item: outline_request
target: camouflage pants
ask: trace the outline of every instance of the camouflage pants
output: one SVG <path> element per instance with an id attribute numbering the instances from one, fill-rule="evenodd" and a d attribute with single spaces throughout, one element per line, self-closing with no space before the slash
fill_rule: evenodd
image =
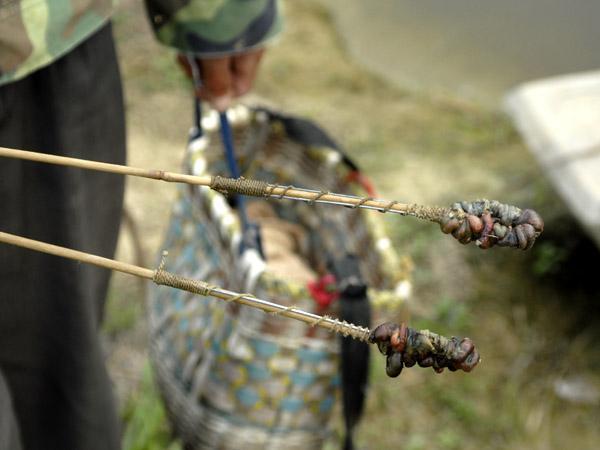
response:
<path id="1" fill-rule="evenodd" d="M 0 244 L 0 450 L 19 448 L 19 437 L 23 450 L 60 449 L 113 450 L 119 448 L 119 425 L 98 334 L 104 301 L 110 276 L 109 272 L 53 257 Z M 123 163 L 125 156 L 124 114 L 120 81 L 110 24 L 59 60 L 19 81 L 0 87 L 0 145 L 112 162 Z M 119 176 L 0 158 L 0 230 L 111 257 L 114 253 L 120 221 L 124 181 Z"/>

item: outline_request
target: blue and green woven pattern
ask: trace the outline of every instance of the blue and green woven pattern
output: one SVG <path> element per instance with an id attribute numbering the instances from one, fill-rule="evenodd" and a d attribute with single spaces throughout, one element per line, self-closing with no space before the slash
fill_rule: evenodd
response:
<path id="1" fill-rule="evenodd" d="M 190 448 L 254 449 L 273 448 L 287 450 L 320 449 L 329 433 L 328 423 L 340 392 L 339 339 L 325 330 L 241 306 L 164 287 L 150 286 L 149 302 L 153 364 L 173 425 Z M 234 291 L 251 292 L 256 296 L 321 314 L 337 315 L 339 305 L 335 302 L 324 310 L 313 299 L 307 286 L 269 271 L 269 263 L 253 248 L 240 253 L 241 225 L 235 210 L 224 196 L 203 186 L 184 186 L 174 206 L 163 248 L 169 251 L 166 267 L 169 271 L 215 284 Z M 391 247 L 381 225 L 359 209 L 329 208 L 285 201 L 272 201 L 271 205 L 281 219 L 301 226 L 310 238 L 308 261 L 316 268 L 325 266 L 328 258 L 340 252 L 360 254 L 362 267 L 372 297 L 382 295 L 399 301 L 398 286 L 410 284 L 408 274 Z M 237 110 L 234 126 L 238 162 L 248 178 L 349 193 L 353 192 L 354 186 L 345 180 L 346 169 L 335 151 L 325 147 L 313 148 L 289 139 L 283 127 L 261 110 Z M 209 117 L 205 122 L 206 134 L 189 143 L 185 161 L 187 171 L 195 175 L 226 174 L 216 127 Z M 268 201 L 261 199 L 246 199 L 250 202 Z"/>

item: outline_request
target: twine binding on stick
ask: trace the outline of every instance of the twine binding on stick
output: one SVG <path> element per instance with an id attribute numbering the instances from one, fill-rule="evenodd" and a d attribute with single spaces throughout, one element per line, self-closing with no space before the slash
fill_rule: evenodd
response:
<path id="1" fill-rule="evenodd" d="M 399 339 L 397 351 L 403 353 L 404 363 L 409 366 L 417 362 L 424 366 L 431 364 L 436 368 L 449 367 L 453 370 L 461 369 L 469 372 L 480 360 L 470 340 L 453 338 L 449 339 L 426 330 L 418 331 L 394 324 L 383 324 L 372 331 L 365 327 L 358 326 L 326 315 L 322 316 L 301 310 L 293 306 L 287 307 L 245 294 L 231 292 L 203 281 L 186 278 L 164 270 L 166 251 L 158 267 L 155 271 L 126 263 L 6 233 L 0 231 L 0 242 L 74 260 L 152 280 L 156 284 L 171 287 L 200 295 L 214 297 L 227 301 L 232 301 L 279 315 L 302 321 L 312 326 L 319 326 L 335 333 L 369 343 L 377 343 L 383 352 L 388 354 L 389 342 L 394 347 L 394 335 L 401 331 L 407 338 Z M 473 357 L 466 359 L 472 353 Z M 428 359 L 433 355 L 434 359 Z M 403 347 L 407 345 L 408 350 Z"/>
<path id="2" fill-rule="evenodd" d="M 484 199 L 469 202 L 463 201 L 455 203 L 450 207 L 445 207 L 410 204 L 364 197 L 272 184 L 259 180 L 241 178 L 229 178 L 218 176 L 197 176 L 168 172 L 160 170 L 152 170 L 26 151 L 0 147 L 0 156 L 15 158 L 133 176 L 205 186 L 225 194 L 237 194 L 260 197 L 297 200 L 313 204 L 318 203 L 376 210 L 385 213 L 394 213 L 405 216 L 410 216 L 438 223 L 444 233 L 451 233 L 461 243 L 475 242 L 483 250 L 497 245 L 525 250 L 532 246 L 543 230 L 544 226 L 543 220 L 534 210 L 528 209 L 522 210 L 514 206 Z"/>
<path id="3" fill-rule="evenodd" d="M 238 303 L 267 312 L 275 312 L 283 316 L 304 322 L 310 325 L 316 325 L 334 332 L 363 341 L 368 342 L 370 331 L 369 329 L 328 317 L 324 317 L 292 307 L 288 307 L 266 300 L 257 298 L 250 294 L 242 294 L 226 290 L 220 287 L 201 281 L 180 276 L 164 270 L 165 253 L 158 268 L 154 270 L 91 254 L 7 233 L 0 231 L 0 242 L 82 262 L 146 279 L 152 280 L 155 284 L 167 286 L 193 293 Z"/>
<path id="4" fill-rule="evenodd" d="M 219 298 L 229 303 L 238 303 L 258 308 L 274 316 L 283 316 L 303 321 L 313 326 L 320 326 L 332 332 L 363 341 L 368 342 L 370 329 L 336 319 L 326 315 L 321 316 L 298 309 L 295 305 L 285 306 L 259 299 L 248 293 L 234 293 L 226 291 L 215 285 L 211 285 L 203 281 L 183 277 L 169 272 L 165 270 L 167 251 L 163 251 L 161 261 L 157 269 L 153 272 L 152 281 L 156 284 L 170 287 L 201 295 Z M 270 306 L 265 309 L 265 305 Z"/>

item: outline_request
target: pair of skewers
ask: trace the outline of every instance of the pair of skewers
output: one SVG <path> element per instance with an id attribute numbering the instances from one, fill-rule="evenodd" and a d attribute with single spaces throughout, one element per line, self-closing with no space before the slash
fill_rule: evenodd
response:
<path id="1" fill-rule="evenodd" d="M 72 158 L 0 147 L 0 156 L 45 163 L 208 187 L 225 194 L 238 194 L 269 198 L 282 199 L 366 209 L 414 217 L 438 223 L 444 233 L 450 233 L 463 244 L 474 242 L 483 250 L 496 245 L 524 249 L 529 249 L 543 230 L 543 220 L 534 210 L 524 210 L 495 201 L 482 200 L 456 203 L 450 207 L 426 206 L 280 185 L 242 178 L 235 179 L 216 176 L 197 176 Z M 372 330 L 327 316 L 322 316 L 293 307 L 287 307 L 243 293 L 237 293 L 197 280 L 185 278 L 165 271 L 162 266 L 154 270 L 1 232 L 0 242 L 83 262 L 150 280 L 159 285 L 164 285 L 194 293 L 244 305 L 293 319 L 365 342 L 377 343 L 381 351 L 388 355 L 388 375 L 399 375 L 398 360 L 401 368 L 403 358 L 407 366 L 418 364 L 439 371 L 444 369 L 470 371 L 479 361 L 479 356 L 469 339 L 447 338 L 425 330 L 419 331 L 402 326 L 382 325 Z"/>

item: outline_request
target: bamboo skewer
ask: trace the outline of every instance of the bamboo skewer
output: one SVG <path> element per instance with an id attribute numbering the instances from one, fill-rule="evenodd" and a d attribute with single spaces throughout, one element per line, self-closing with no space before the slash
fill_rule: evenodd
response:
<path id="1" fill-rule="evenodd" d="M 66 258 L 86 263 L 150 280 L 160 285 L 165 285 L 181 289 L 197 294 L 211 296 L 225 301 L 238 303 L 261 310 L 265 312 L 286 317 L 304 322 L 312 326 L 317 326 L 345 336 L 349 336 L 367 343 L 370 332 L 368 328 L 358 326 L 327 316 L 322 316 L 293 307 L 287 307 L 270 301 L 257 298 L 249 294 L 242 294 L 231 291 L 199 281 L 180 277 L 165 271 L 160 267 L 156 270 L 146 268 L 83 252 L 30 239 L 0 231 L 0 242 L 13 245 L 48 254 Z"/>
<path id="2" fill-rule="evenodd" d="M 152 169 L 148 169 L 61 156 L 0 147 L 0 156 L 58 165 L 140 177 L 170 182 L 183 183 L 214 188 L 214 177 L 210 175 L 197 176 Z M 312 203 L 319 203 L 369 209 L 406 215 L 414 215 L 418 205 L 378 199 L 367 199 L 357 196 L 333 193 L 266 183 L 267 187 L 267 195 L 262 194 L 258 196 L 281 199 L 297 200 Z M 218 178 L 223 181 L 232 182 L 236 179 Z M 253 195 L 245 191 L 239 193 L 245 195 Z M 444 211 L 448 208 L 435 208 Z"/>
<path id="3" fill-rule="evenodd" d="M 470 338 L 448 338 L 426 330 L 416 330 L 401 324 L 385 323 L 375 328 L 373 332 L 368 328 L 359 326 L 327 316 L 322 316 L 299 309 L 293 306 L 288 307 L 269 301 L 257 298 L 249 294 L 241 294 L 211 285 L 205 282 L 182 277 L 163 270 L 164 259 L 158 269 L 154 270 L 71 249 L 18 236 L 0 231 L 0 242 L 40 252 L 86 263 L 150 280 L 159 285 L 169 286 L 196 294 L 207 296 L 252 307 L 274 315 L 279 315 L 304 322 L 312 326 L 318 326 L 332 332 L 364 342 L 378 345 L 388 358 L 386 369 L 389 376 L 398 376 L 404 363 L 408 368 L 416 363 L 423 367 L 433 367 L 436 372 L 440 372 L 446 367 L 453 371 L 458 370 L 471 371 L 481 360 Z M 394 352 L 400 354 L 402 358 L 393 357 Z M 388 348 L 388 344 L 392 346 L 393 351 L 383 350 Z"/>
<path id="4" fill-rule="evenodd" d="M 195 176 L 52 155 L 0 147 L 0 156 L 146 178 L 205 186 L 223 193 L 236 193 L 255 196 L 339 205 L 355 208 L 362 208 L 413 216 L 439 223 L 445 233 L 450 232 L 463 243 L 469 242 L 471 234 L 470 228 L 482 226 L 484 239 L 499 238 L 489 233 L 493 224 L 495 229 L 497 216 L 513 215 L 510 231 L 518 230 L 521 235 L 510 246 L 530 247 L 543 228 L 543 223 L 536 213 L 526 209 L 522 215 L 518 208 L 484 200 L 452 208 L 431 207 L 299 188 L 277 185 L 254 180 L 224 178 L 216 176 Z M 257 298 L 250 294 L 233 292 L 205 282 L 182 277 L 163 270 L 163 263 L 154 270 L 6 233 L 0 231 L 0 242 L 86 263 L 150 280 L 156 284 L 168 286 L 205 296 L 209 296 L 259 309 L 265 312 L 290 318 L 368 343 L 384 344 L 389 341 L 394 348 L 393 353 L 385 352 L 388 356 L 388 363 L 394 352 L 402 354 L 408 368 L 417 362 L 424 367 L 433 366 L 436 371 L 444 369 L 470 371 L 479 361 L 479 356 L 469 339 L 446 338 L 426 330 L 417 331 L 406 327 L 402 324 L 398 330 L 387 324 L 379 325 L 372 333 L 368 328 L 359 326 L 327 316 L 322 316 L 299 309 L 293 306 L 288 307 L 269 301 Z M 523 234 L 522 229 L 524 225 L 531 228 L 528 235 Z M 398 376 L 399 371 L 396 363 L 392 376 Z"/>
<path id="5" fill-rule="evenodd" d="M 480 248 L 485 249 L 496 246 L 519 248 L 523 250 L 529 249 L 543 230 L 543 220 L 535 211 L 528 209 L 522 211 L 517 207 L 483 199 L 472 202 L 458 202 L 449 207 L 429 206 L 355 196 L 267 183 L 263 181 L 240 178 L 228 178 L 210 175 L 196 176 L 165 171 L 140 168 L 20 150 L 0 147 L 0 156 L 125 175 L 129 175 L 158 180 L 204 186 L 225 194 L 237 194 L 268 198 L 285 199 L 302 201 L 312 204 L 317 203 L 367 209 L 414 217 L 438 223 L 444 233 L 451 233 L 459 242 L 466 244 L 474 241 Z"/>
<path id="6" fill-rule="evenodd" d="M 177 182 L 198 185 L 210 186 L 211 176 L 196 176 L 135 167 L 110 163 L 75 158 L 42 153 L 22 150 L 0 147 L 0 156 L 49 164 L 65 166 L 111 173 L 141 177 L 170 182 Z"/>

